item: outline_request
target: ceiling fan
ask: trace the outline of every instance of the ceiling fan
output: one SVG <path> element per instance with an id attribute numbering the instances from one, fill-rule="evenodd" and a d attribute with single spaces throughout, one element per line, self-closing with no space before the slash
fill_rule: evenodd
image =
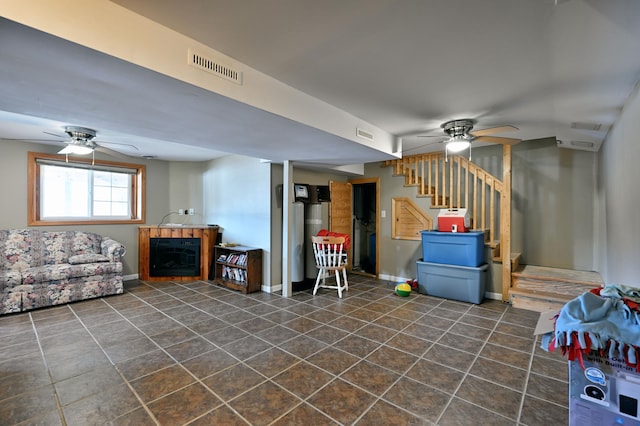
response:
<path id="1" fill-rule="evenodd" d="M 64 142 L 68 144 L 61 150 L 57 153 L 68 155 L 68 154 L 83 155 L 91 154 L 98 151 L 117 157 L 123 157 L 123 155 L 119 152 L 103 146 L 105 144 L 127 146 L 137 151 L 138 148 L 129 144 L 123 144 L 111 142 L 101 142 L 98 144 L 94 139 L 98 133 L 93 129 L 75 126 L 65 126 L 65 132 L 68 136 L 69 140 Z M 63 137 L 63 136 L 48 132 L 43 132 L 56 137 Z"/>
<path id="2" fill-rule="evenodd" d="M 471 160 L 471 146 L 472 142 L 481 142 L 508 145 L 513 145 L 519 143 L 520 139 L 491 136 L 492 134 L 509 131 L 514 131 L 519 129 L 514 126 L 508 125 L 473 131 L 472 130 L 477 121 L 473 119 L 466 118 L 464 119 L 458 119 L 445 122 L 441 126 L 448 138 L 443 140 L 420 146 L 412 149 L 424 148 L 423 147 L 437 143 L 445 143 L 445 157 L 450 153 L 457 153 L 469 148 L 469 160 Z M 443 138 L 443 136 L 423 135 L 418 135 L 418 137 L 434 137 Z"/>

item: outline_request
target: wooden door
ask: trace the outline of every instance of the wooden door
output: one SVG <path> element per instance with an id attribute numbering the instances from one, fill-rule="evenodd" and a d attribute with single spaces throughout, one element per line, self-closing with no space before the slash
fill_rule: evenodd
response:
<path id="1" fill-rule="evenodd" d="M 350 235 L 353 241 L 352 228 L 352 217 L 353 213 L 352 200 L 352 187 L 351 183 L 347 183 L 331 181 L 329 182 L 330 190 L 330 198 L 331 200 L 329 210 L 329 229 L 334 232 L 342 233 Z M 348 251 L 349 265 L 349 270 L 351 267 L 352 251 L 353 249 L 351 246 Z"/>

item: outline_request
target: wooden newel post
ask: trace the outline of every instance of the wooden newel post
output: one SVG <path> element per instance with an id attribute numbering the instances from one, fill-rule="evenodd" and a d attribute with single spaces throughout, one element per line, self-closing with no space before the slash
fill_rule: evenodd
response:
<path id="1" fill-rule="evenodd" d="M 511 286 L 511 212 L 512 186 L 512 149 L 511 145 L 503 144 L 503 189 L 501 200 L 500 238 L 502 266 L 502 301 L 509 302 L 509 290 Z"/>

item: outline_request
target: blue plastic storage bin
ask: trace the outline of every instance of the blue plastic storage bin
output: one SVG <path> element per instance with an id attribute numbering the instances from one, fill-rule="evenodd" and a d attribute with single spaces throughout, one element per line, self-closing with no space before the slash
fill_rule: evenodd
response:
<path id="1" fill-rule="evenodd" d="M 480 304 L 484 298 L 488 265 L 485 264 L 479 267 L 468 267 L 439 264 L 417 261 L 418 279 L 418 292 L 433 296 L 462 301 L 476 304 Z"/>
<path id="2" fill-rule="evenodd" d="M 456 233 L 433 231 L 422 231 L 422 241 L 423 261 L 426 262 L 462 266 L 477 267 L 485 263 L 484 236 L 484 231 L 473 231 L 462 233 Z"/>

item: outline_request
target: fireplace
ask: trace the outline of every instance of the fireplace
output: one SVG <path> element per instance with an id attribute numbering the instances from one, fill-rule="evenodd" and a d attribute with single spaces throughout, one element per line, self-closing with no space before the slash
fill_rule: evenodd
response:
<path id="1" fill-rule="evenodd" d="M 149 263 L 150 276 L 155 277 L 178 276 L 200 276 L 200 260 L 201 238 L 150 238 L 150 250 Z"/>

